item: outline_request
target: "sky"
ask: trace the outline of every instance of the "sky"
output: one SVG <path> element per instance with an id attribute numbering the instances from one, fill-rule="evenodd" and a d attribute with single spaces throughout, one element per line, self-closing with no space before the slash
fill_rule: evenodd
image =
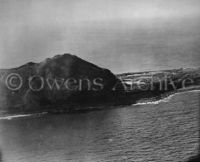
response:
<path id="1" fill-rule="evenodd" d="M 0 68 L 10 68 L 19 66 L 29 62 L 40 62 L 47 58 L 52 57 L 57 54 L 70 53 L 78 56 L 102 67 L 108 68 L 115 73 L 178 68 L 183 67 L 191 67 L 198 66 L 200 61 L 200 1 L 198 0 L 58 0 L 0 0 Z"/>

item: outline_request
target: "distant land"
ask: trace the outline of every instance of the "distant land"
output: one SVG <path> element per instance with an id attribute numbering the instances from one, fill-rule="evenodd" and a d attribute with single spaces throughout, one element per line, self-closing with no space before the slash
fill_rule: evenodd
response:
<path id="1" fill-rule="evenodd" d="M 45 112 L 58 113 L 63 113 L 83 111 L 93 110 L 105 108 L 108 105 L 113 106 L 134 104 L 140 101 L 144 102 L 146 101 L 157 100 L 178 92 L 197 89 L 200 89 L 200 68 L 184 68 L 168 70 L 152 71 L 133 73 L 113 74 L 110 70 L 99 67 L 76 56 L 69 54 L 65 54 L 61 55 L 57 55 L 53 58 L 49 58 L 39 63 L 30 62 L 17 68 L 0 70 L 0 114 L 15 113 Z"/>

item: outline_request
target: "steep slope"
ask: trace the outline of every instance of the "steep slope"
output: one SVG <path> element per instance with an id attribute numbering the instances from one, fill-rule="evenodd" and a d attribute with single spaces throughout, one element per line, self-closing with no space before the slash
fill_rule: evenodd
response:
<path id="1" fill-rule="evenodd" d="M 1 97 L 0 104 L 1 111 L 37 111 L 50 110 L 55 111 L 59 109 L 66 111 L 68 111 L 74 108 L 80 109 L 80 106 L 89 105 L 93 105 L 107 102 L 108 98 L 112 96 L 112 88 L 118 81 L 115 75 L 112 74 L 109 70 L 101 68 L 78 57 L 70 54 L 65 54 L 63 55 L 58 55 L 52 58 L 49 58 L 44 61 L 40 63 L 29 63 L 14 69 L 6 70 L 1 70 L 1 82 L 0 87 L 1 91 L 0 96 Z"/>

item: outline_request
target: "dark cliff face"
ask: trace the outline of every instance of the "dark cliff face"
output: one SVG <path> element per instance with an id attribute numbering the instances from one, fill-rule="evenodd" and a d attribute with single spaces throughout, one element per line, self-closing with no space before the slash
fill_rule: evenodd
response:
<path id="1" fill-rule="evenodd" d="M 0 71 L 1 75 L 1 80 L 0 87 L 1 91 L 0 96 L 0 106 L 1 110 L 18 111 L 30 111 L 45 109 L 56 109 L 61 107 L 65 109 L 69 109 L 73 105 L 79 106 L 83 105 L 105 103 L 112 94 L 112 90 L 118 81 L 115 75 L 112 74 L 109 70 L 101 68 L 78 57 L 70 54 L 65 54 L 63 55 L 58 55 L 52 58 L 46 60 L 40 63 L 29 63 L 14 69 Z"/>

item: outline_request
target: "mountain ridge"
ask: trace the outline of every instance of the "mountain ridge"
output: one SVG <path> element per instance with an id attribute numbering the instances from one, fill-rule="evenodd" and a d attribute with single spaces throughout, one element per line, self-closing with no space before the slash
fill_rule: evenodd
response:
<path id="1" fill-rule="evenodd" d="M 128 105 L 136 103 L 139 100 L 146 98 L 161 98 L 164 94 L 168 94 L 176 92 L 181 89 L 200 85 L 200 68 L 185 68 L 165 70 L 140 72 L 130 73 L 132 72 L 114 75 L 110 70 L 100 67 L 71 54 L 66 53 L 62 55 L 57 55 L 51 58 L 48 58 L 38 63 L 30 62 L 21 66 L 12 69 L 0 70 L 0 111 L 15 112 L 36 112 L 34 111 L 42 112 L 46 111 L 51 112 L 67 112 L 84 110 L 90 107 L 94 108 L 99 106 L 114 105 Z"/>
<path id="2" fill-rule="evenodd" d="M 55 106 L 61 105 L 64 107 L 69 107 L 65 105 L 85 105 L 89 104 L 91 97 L 93 104 L 103 102 L 108 98 L 111 93 L 112 88 L 119 79 L 107 69 L 99 67 L 78 57 L 74 55 L 69 54 L 65 54 L 61 55 L 57 55 L 51 58 L 48 58 L 41 62 L 37 63 L 30 62 L 16 68 L 1 70 L 1 94 L 0 107 L 9 107 L 11 109 L 17 105 L 17 107 L 21 107 L 20 109 L 26 110 L 34 108 L 35 109 L 40 109 L 46 106 L 46 107 L 54 105 Z M 81 85 L 78 90 L 71 91 L 72 88 L 66 90 L 66 87 L 64 83 L 68 83 L 71 82 L 79 82 L 79 85 Z M 6 85 L 7 81 L 12 81 L 7 83 L 15 84 L 11 82 L 18 81 L 24 82 L 19 89 L 12 89 Z M 51 90 L 51 85 L 57 86 L 57 80 L 60 81 L 59 79 L 66 80 L 63 84 L 61 89 L 56 90 L 54 86 Z M 13 80 L 8 80 L 11 75 L 15 75 Z M 44 87 L 40 88 L 40 84 L 44 82 L 45 81 Z M 103 89 L 100 89 L 100 84 L 102 84 Z M 31 84 L 29 83 L 31 78 Z M 47 82 L 49 78 L 50 82 Z M 33 87 L 35 88 L 33 91 Z M 99 88 L 99 90 L 95 89 Z"/>

